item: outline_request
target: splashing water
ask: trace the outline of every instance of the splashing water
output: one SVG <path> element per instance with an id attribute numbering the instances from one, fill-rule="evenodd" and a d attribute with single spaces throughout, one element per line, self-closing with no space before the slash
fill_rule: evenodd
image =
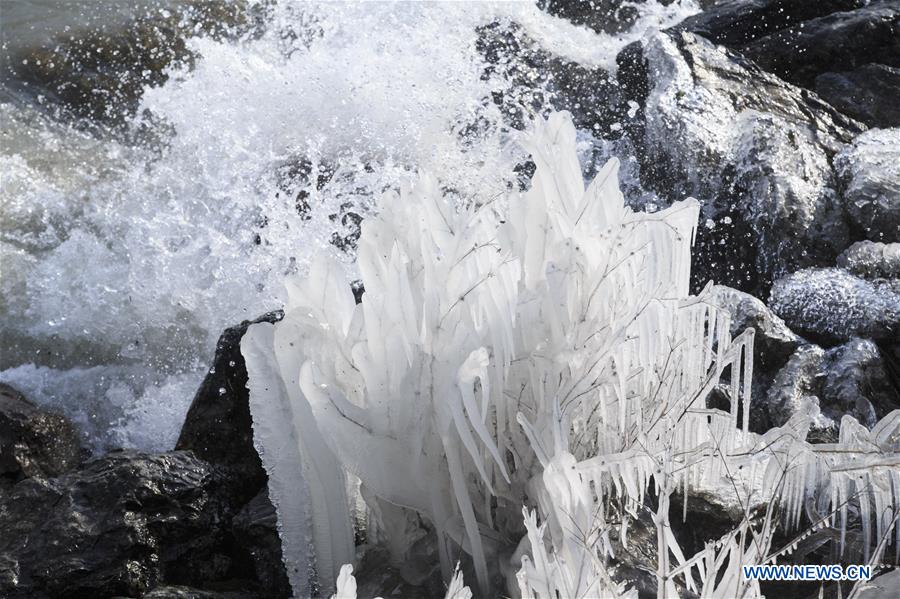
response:
<path id="1" fill-rule="evenodd" d="M 518 179 L 514 169 L 525 157 L 492 94 L 516 94 L 511 82 L 485 75 L 484 57 L 476 50 L 477 28 L 497 20 L 513 20 L 548 51 L 588 66 L 613 69 L 616 51 L 648 30 L 667 26 L 697 10 L 693 1 L 662 6 L 653 1 L 638 5 L 642 16 L 628 33 L 616 36 L 595 33 L 539 11 L 532 3 L 281 3 L 269 8 L 263 33 L 225 42 L 196 37 L 187 43 L 198 58 L 192 68 L 173 68 L 165 85 L 145 90 L 130 130 L 154 141 L 126 142 L 119 134 L 97 134 L 51 117 L 37 105 L 12 100 L 1 104 L 2 142 L 0 325 L 5 343 L 0 359 L 0 379 L 76 419 L 96 452 L 119 446 L 170 449 L 222 328 L 280 306 L 284 274 L 304 270 L 312 255 L 326 252 L 338 259 L 352 276 L 354 225 L 370 211 L 376 196 L 413 179 L 418 169 L 427 170 L 461 203 L 490 201 Z M 581 132 L 582 150 L 605 161 L 608 143 Z"/>

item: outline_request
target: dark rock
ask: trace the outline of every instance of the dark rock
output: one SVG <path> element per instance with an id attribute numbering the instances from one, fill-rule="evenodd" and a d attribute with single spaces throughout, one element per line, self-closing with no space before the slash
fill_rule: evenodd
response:
<path id="1" fill-rule="evenodd" d="M 805 0 L 724 0 L 702 12 L 684 20 L 674 29 L 694 32 L 716 43 L 732 47 L 744 45 L 767 35 L 802 23 L 806 21 L 838 12 L 852 10 L 866 5 L 868 0 L 819 0 L 812 2 Z"/>
<path id="2" fill-rule="evenodd" d="M 900 124 L 900 108 L 896 101 L 900 86 L 900 1 L 826 0 L 811 2 L 804 0 L 734 0 L 720 3 L 711 9 L 682 22 L 675 28 L 696 33 L 739 52 L 765 69 L 794 84 L 813 90 L 844 113 L 870 126 L 887 127 Z"/>
<path id="3" fill-rule="evenodd" d="M 769 305 L 775 313 L 779 315 L 791 329 L 819 343 L 832 344 L 846 341 L 853 337 L 862 337 L 889 343 L 898 343 L 900 334 L 900 291 L 884 280 L 867 281 L 837 268 L 802 270 L 777 281 L 772 289 Z"/>
<path id="4" fill-rule="evenodd" d="M 751 409 L 761 411 L 760 418 L 768 417 L 768 428 L 783 426 L 794 414 L 805 413 L 812 417 L 812 429 L 830 430 L 836 433 L 836 424 L 821 413 L 819 393 L 821 387 L 822 365 L 825 353 L 819 346 L 806 345 L 799 348 L 791 357 L 788 362 L 776 375 L 767 392 L 764 405 L 751 405 Z"/>
<path id="5" fill-rule="evenodd" d="M 226 520 L 230 507 L 220 499 L 219 490 L 225 482 L 223 472 L 187 452 L 153 455 L 121 451 L 87 464 L 84 468 L 52 479 L 30 479 L 17 483 L 4 498 L 0 515 L 0 595 L 7 597 L 92 597 L 138 596 L 162 582 L 226 591 L 233 564 L 221 535 L 221 521 Z"/>
<path id="6" fill-rule="evenodd" d="M 825 72 L 816 77 L 813 88 L 815 92 L 830 104 L 845 114 L 872 127 L 900 127 L 900 103 L 895 100 L 900 96 L 900 68 L 874 63 L 865 65 L 853 71 L 833 72 Z"/>
<path id="7" fill-rule="evenodd" d="M 134 113 L 145 87 L 162 85 L 167 79 L 166 68 L 180 64 L 190 64 L 194 58 L 184 40 L 199 33 L 219 39 L 248 30 L 254 23 L 254 17 L 243 2 L 227 2 L 223 0 L 200 0 L 189 4 L 178 12 L 152 11 L 137 17 L 124 28 L 95 28 L 63 35 L 47 46 L 24 51 L 10 60 L 8 70 L 4 75 L 7 85 L 34 96 L 40 95 L 78 117 L 86 117 L 99 122 L 120 123 Z"/>
<path id="8" fill-rule="evenodd" d="M 630 2 L 623 0 L 543 0 L 539 2 L 539 7 L 550 14 L 568 20 L 576 25 L 583 25 L 597 32 L 606 33 L 620 33 L 626 31 L 632 27 L 639 16 L 639 10 L 635 5 L 644 1 Z"/>
<path id="9" fill-rule="evenodd" d="M 530 38 L 518 24 L 494 22 L 479 28 L 476 47 L 488 65 L 484 77 L 489 77 L 498 74 L 511 83 L 508 94 L 496 93 L 493 100 L 500 107 L 511 128 L 523 129 L 528 119 L 525 108 L 540 112 L 548 103 L 558 110 L 569 110 L 578 129 L 603 133 L 606 137 L 618 137 L 628 109 L 615 78 L 601 68 L 588 68 L 554 55 L 541 47 L 537 41 Z"/>
<path id="10" fill-rule="evenodd" d="M 821 404 L 824 414 L 838 423 L 844 414 L 852 415 L 862 424 L 870 428 L 879 420 L 893 410 L 900 407 L 900 391 L 891 380 L 886 363 L 877 345 L 870 340 L 854 339 L 847 343 L 826 352 L 822 366 L 824 373 L 824 379 L 821 389 Z"/>
<path id="11" fill-rule="evenodd" d="M 754 370 L 771 371 L 782 367 L 800 344 L 802 340 L 788 328 L 782 319 L 777 316 L 760 300 L 746 293 L 727 287 L 718 285 L 713 288 L 714 300 L 717 305 L 728 310 L 731 315 L 731 334 L 734 338 L 748 328 L 755 330 L 754 347 Z"/>
<path id="12" fill-rule="evenodd" d="M 694 257 L 694 285 L 699 288 L 709 279 L 762 297 L 773 279 L 803 267 L 829 265 L 851 241 L 831 162 L 834 153 L 863 129 L 861 125 L 848 119 L 809 92 L 785 83 L 748 61 L 697 36 L 683 33 L 653 35 L 644 45 L 627 47 L 618 59 L 621 84 L 643 105 L 643 120 L 630 129 L 639 153 L 642 182 L 663 196 L 675 199 L 692 195 L 701 201 L 703 208 Z"/>
<path id="13" fill-rule="evenodd" d="M 852 71 L 872 62 L 900 68 L 900 1 L 893 0 L 884 2 L 875 2 L 855 10 L 830 14 L 798 23 L 739 46 L 739 51 L 765 69 L 794 84 L 813 89 L 817 75 L 828 72 Z M 896 101 L 896 97 L 884 100 Z"/>
<path id="14" fill-rule="evenodd" d="M 220 495 L 227 498 L 239 510 L 227 532 L 235 550 L 231 554 L 236 568 L 244 578 L 255 580 L 268 597 L 290 597 L 290 587 L 283 563 L 275 509 L 268 498 L 267 477 L 253 442 L 252 420 L 250 412 L 246 365 L 240 350 L 240 341 L 249 326 L 259 322 L 278 322 L 284 313 L 276 311 L 226 330 L 220 337 L 212 366 L 197 392 L 185 420 L 176 448 L 180 450 L 190 449 L 201 458 L 221 468 L 224 473 L 224 481 Z"/>
<path id="15" fill-rule="evenodd" d="M 176 446 L 177 450 L 191 450 L 199 457 L 213 464 L 227 468 L 232 474 L 231 478 L 237 486 L 235 492 L 237 503 L 242 504 L 248 502 L 266 486 L 267 478 L 253 443 L 252 422 L 249 405 L 249 393 L 246 387 L 248 377 L 244 360 L 240 350 L 240 341 L 249 326 L 258 322 L 278 322 L 284 315 L 279 311 L 269 313 L 254 321 L 246 321 L 225 331 L 218 341 L 213 364 L 197 392 L 189 409 Z"/>
<path id="16" fill-rule="evenodd" d="M 857 276 L 868 279 L 885 278 L 900 279 L 900 243 L 892 243 L 888 244 L 869 241 L 856 242 L 841 253 L 837 260 L 837 265 Z"/>
<path id="17" fill-rule="evenodd" d="M 890 129 L 873 129 L 862 134 L 835 157 L 835 165 L 844 188 L 843 199 L 845 208 L 857 237 L 889 243 L 900 242 L 900 128 Z"/>
<path id="18" fill-rule="evenodd" d="M 761 401 L 755 398 L 756 406 L 751 405 L 752 417 L 756 417 L 764 427 L 782 426 L 793 414 L 807 412 L 813 419 L 810 436 L 820 441 L 832 441 L 843 415 L 849 415 L 870 429 L 879 419 L 900 406 L 900 393 L 888 370 L 888 365 L 876 344 L 870 340 L 854 339 L 847 343 L 826 351 L 816 345 L 804 345 L 793 354 L 786 365 L 776 374 Z"/>
<path id="19" fill-rule="evenodd" d="M 79 465 L 82 456 L 78 434 L 74 426 L 63 416 L 39 409 L 13 388 L 0 382 L 0 482 L 16 482 L 24 478 L 57 476 Z"/>
<path id="20" fill-rule="evenodd" d="M 275 596 L 286 597 L 291 596 L 291 588 L 282 561 L 282 548 L 278 532 L 276 511 L 268 496 L 268 489 L 264 487 L 257 496 L 245 505 L 233 520 L 232 532 L 236 547 L 247 552 L 249 560 L 253 565 L 254 578 L 259 581 L 262 588 L 266 589 Z"/>

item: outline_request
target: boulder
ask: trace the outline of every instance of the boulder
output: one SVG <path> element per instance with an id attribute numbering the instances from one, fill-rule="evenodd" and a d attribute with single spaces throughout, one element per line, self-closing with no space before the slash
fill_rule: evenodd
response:
<path id="1" fill-rule="evenodd" d="M 845 114 L 872 127 L 900 127 L 900 104 L 894 100 L 900 96 L 900 68 L 875 63 L 864 65 L 852 71 L 826 72 L 816 76 L 813 88 L 816 93 L 830 104 Z"/>
<path id="2" fill-rule="evenodd" d="M 803 345 L 791 356 L 787 363 L 776 375 L 766 394 L 764 403 L 751 404 L 751 410 L 756 412 L 756 418 L 767 421 L 765 429 L 784 425 L 796 413 L 808 413 L 812 418 L 812 429 L 819 431 L 832 431 L 835 436 L 837 430 L 835 422 L 822 414 L 818 394 L 820 389 L 822 364 L 826 353 L 819 347 L 812 345 Z"/>
<path id="3" fill-rule="evenodd" d="M 195 396 L 187 414 L 176 446 L 177 450 L 190 450 L 203 460 L 225 468 L 233 475 L 229 478 L 236 484 L 235 494 L 238 504 L 244 504 L 254 497 L 266 486 L 267 478 L 253 443 L 252 422 L 249 405 L 249 393 L 246 386 L 248 377 L 244 360 L 240 350 L 240 341 L 249 326 L 258 322 L 278 322 L 284 315 L 280 312 L 272 312 L 252 321 L 246 321 L 225 331 L 218 341 L 213 363 Z"/>
<path id="4" fill-rule="evenodd" d="M 152 456 L 133 452 L 116 452 L 88 464 L 82 469 L 49 479 L 31 478 L 17 483 L 2 500 L 0 508 L 0 597 L 94 597 L 139 596 L 163 582 L 214 589 L 231 578 L 232 560 L 227 553 L 221 522 L 227 518 L 230 507 L 217 494 L 224 481 L 224 472 L 185 451 Z"/>
<path id="5" fill-rule="evenodd" d="M 900 243 L 892 243 L 888 244 L 869 241 L 862 241 L 853 244 L 838 256 L 837 262 L 838 266 L 859 277 L 870 279 L 881 278 L 900 279 Z"/>
<path id="6" fill-rule="evenodd" d="M 6 384 L 0 383 L 0 483 L 16 482 L 25 478 L 57 476 L 78 466 L 81 461 L 82 455 L 77 429 L 64 417 L 38 408 L 17 391 Z"/>
<path id="7" fill-rule="evenodd" d="M 43 97 L 77 117 L 87 117 L 98 122 L 120 124 L 135 112 L 144 89 L 162 84 L 168 79 L 168 68 L 191 63 L 195 58 L 185 43 L 187 38 L 201 33 L 219 39 L 249 32 L 256 24 L 256 16 L 244 2 L 228 2 L 221 0 L 199 0 L 177 11 L 146 11 L 123 25 L 95 27 L 62 34 L 50 44 L 18 51 L 9 61 L 7 85 L 23 93 Z"/>
<path id="8" fill-rule="evenodd" d="M 741 53 L 765 69 L 792 83 L 815 91 L 825 100 L 846 114 L 870 126 L 887 127 L 900 125 L 900 107 L 896 101 L 900 87 L 900 3 L 895 0 L 871 2 L 864 0 L 727 0 L 676 25 L 676 30 L 693 32 Z"/>
<path id="9" fill-rule="evenodd" d="M 838 268 L 823 268 L 802 270 L 778 280 L 772 288 L 768 305 L 791 329 L 816 342 L 831 345 L 857 337 L 867 338 L 887 343 L 897 343 L 900 335 L 900 291 L 887 280 L 864 280 Z"/>
<path id="10" fill-rule="evenodd" d="M 888 129 L 872 129 L 859 136 L 835 157 L 835 165 L 843 187 L 843 202 L 857 238 L 890 243 L 900 242 L 900 128 Z"/>
<path id="11" fill-rule="evenodd" d="M 642 182 L 672 200 L 692 195 L 702 202 L 701 224 L 694 256 L 694 283 L 697 288 L 710 279 L 763 297 L 773 279 L 803 267 L 831 265 L 850 240 L 837 180 L 831 164 L 832 156 L 864 129 L 807 91 L 782 81 L 740 56 L 689 32 L 659 33 L 641 43 L 630 45 L 618 56 L 619 79 L 626 92 L 642 106 L 643 115 L 630 130 L 640 157 Z"/>
<path id="12" fill-rule="evenodd" d="M 759 299 L 749 294 L 725 286 L 717 285 L 713 287 L 714 302 L 720 307 L 728 310 L 731 316 L 731 334 L 734 338 L 748 328 L 755 330 L 754 347 L 754 369 L 766 372 L 770 372 L 782 367 L 803 341 L 789 329 L 782 319 L 777 316 Z"/>
<path id="13" fill-rule="evenodd" d="M 755 39 L 736 48 L 744 55 L 753 60 L 763 68 L 796 85 L 813 88 L 817 77 L 822 73 L 851 71 L 871 63 L 900 67 L 900 0 L 870 3 L 855 10 L 836 12 L 803 21 Z"/>
<path id="14" fill-rule="evenodd" d="M 852 10 L 866 5 L 868 0 L 819 0 L 812 2 L 805 0 L 722 0 L 698 14 L 687 18 L 673 29 L 694 32 L 716 43 L 731 47 L 742 46 L 760 38 L 802 23 L 806 21 L 834 13 Z"/>
<path id="15" fill-rule="evenodd" d="M 827 350 L 812 344 L 802 345 L 792 354 L 787 362 L 774 376 L 770 384 L 754 396 L 751 406 L 751 427 L 758 432 L 785 424 L 794 414 L 807 412 L 812 418 L 811 440 L 832 441 L 836 439 L 838 424 L 844 415 L 850 415 L 869 429 L 880 419 L 895 409 L 900 408 L 900 389 L 892 378 L 889 365 L 878 346 L 869 339 L 853 339 L 844 344 Z"/>
<path id="16" fill-rule="evenodd" d="M 838 423 L 844 414 L 852 415 L 862 424 L 871 429 L 876 422 L 895 409 L 900 408 L 900 391 L 892 380 L 886 363 L 878 346 L 870 340 L 854 339 L 845 344 L 827 351 L 821 364 L 823 375 L 820 396 L 823 413 Z"/>
<path id="17" fill-rule="evenodd" d="M 509 125 L 517 129 L 524 129 L 529 118 L 523 106 L 538 111 L 549 101 L 555 109 L 569 111 L 577 128 L 603 134 L 607 137 L 618 137 L 621 133 L 621 125 L 627 117 L 628 108 L 614 77 L 601 68 L 589 68 L 557 56 L 542 48 L 538 42 L 527 35 L 517 23 L 493 22 L 478 29 L 476 48 L 487 64 L 484 77 L 499 75 L 512 84 L 509 89 L 517 95 L 511 98 L 501 92 L 494 93 L 493 100 L 501 109 Z"/>
<path id="18" fill-rule="evenodd" d="M 638 0 L 634 2 L 623 0 L 541 0 L 538 4 L 541 9 L 552 15 L 568 20 L 574 24 L 587 27 L 599 33 L 621 33 L 628 30 L 633 26 L 640 14 L 637 4 L 641 4 L 646 0 Z"/>
<path id="19" fill-rule="evenodd" d="M 268 496 L 268 489 L 264 487 L 251 501 L 247 503 L 233 519 L 232 532 L 236 549 L 247 553 L 243 563 L 252 564 L 254 579 L 258 580 L 261 587 L 268 590 L 275 597 L 290 597 L 291 587 L 282 560 L 282 549 L 279 535 L 276 511 Z"/>

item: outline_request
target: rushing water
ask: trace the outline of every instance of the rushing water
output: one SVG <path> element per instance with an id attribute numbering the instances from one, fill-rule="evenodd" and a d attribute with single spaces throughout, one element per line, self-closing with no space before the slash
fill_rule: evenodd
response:
<path id="1" fill-rule="evenodd" d="M 0 320 L 0 380 L 13 384 L 38 402 L 61 409 L 80 425 L 97 452 L 119 445 L 161 450 L 172 446 L 193 392 L 206 371 L 217 336 L 224 327 L 280 306 L 284 273 L 302 270 L 313 253 L 331 252 L 353 270 L 352 254 L 331 244 L 332 235 L 351 235 L 356 214 L 364 217 L 378 193 L 408 181 L 418 169 L 428 170 L 463 201 L 486 201 L 503 192 L 517 178 L 513 169 L 523 155 L 491 96 L 498 92 L 515 95 L 511 82 L 485 75 L 485 63 L 476 49 L 477 27 L 498 20 L 513 19 L 549 51 L 585 65 L 612 68 L 617 50 L 649 29 L 671 24 L 697 9 L 690 1 L 663 6 L 652 1 L 639 5 L 643 16 L 632 30 L 621 36 L 599 35 L 543 13 L 530 3 L 267 3 L 264 32 L 219 42 L 198 36 L 187 42 L 198 58 L 192 68 L 173 69 L 166 84 L 146 90 L 126 131 L 154 131 L 150 136 L 125 135 L 55 117 L 40 94 L 13 93 L 10 80 L 0 108 L 2 144 Z M 83 2 L 2 0 L 3 59 L 8 62 L 29 47 L 52 44 L 55 34 L 97 24 L 128 29 L 128 18 L 139 12 L 177 10 L 177 3 L 126 2 Z M 585 151 L 605 146 L 598 132 L 583 132 Z"/>

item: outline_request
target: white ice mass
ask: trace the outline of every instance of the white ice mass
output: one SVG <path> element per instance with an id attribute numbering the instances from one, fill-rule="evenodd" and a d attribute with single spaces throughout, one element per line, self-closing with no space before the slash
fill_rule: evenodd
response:
<path id="1" fill-rule="evenodd" d="M 677 595 L 676 583 L 709 597 L 758 596 L 758 585 L 739 576 L 741 563 L 765 563 L 779 556 L 771 546 L 777 505 L 789 530 L 798 528 L 802 510 L 821 521 L 837 518 L 844 531 L 848 504 L 858 508 L 865 538 L 892 538 L 900 505 L 900 410 L 889 415 L 870 432 L 845 416 L 838 445 L 807 445 L 810 413 L 759 436 L 748 430 L 752 368 L 753 330 L 731 339 L 728 314 L 715 307 L 708 291 L 689 296 L 691 246 L 699 212 L 692 198 L 655 213 L 632 212 L 618 188 L 616 159 L 609 161 L 585 189 L 576 151 L 575 129 L 565 112 L 536 123 L 525 143 L 537 167 L 528 192 L 455 208 L 429 175 L 379 199 L 377 214 L 364 222 L 357 260 L 366 292 L 357 306 L 344 270 L 326 256 L 314 261 L 309 274 L 288 281 L 284 321 L 252 325 L 241 344 L 248 368 L 255 441 L 270 477 L 270 493 L 279 513 L 286 560 L 296 594 L 308 594 L 313 571 L 324 589 L 330 589 L 342 565 L 353 560 L 353 514 L 357 493 L 365 500 L 366 529 L 393 549 L 392 561 L 402 562 L 411 544 L 408 513 L 416 513 L 435 536 L 446 581 L 461 553 L 471 560 L 481 596 L 499 591 L 523 597 L 619 596 L 634 592 L 610 577 L 611 535 L 627 536 L 627 519 L 640 517 L 648 492 L 656 497 L 659 598 Z M 684 555 L 668 524 L 670 497 L 680 489 L 686 506 L 692 490 L 711 490 L 740 506 L 745 521 L 732 533 L 694 556 Z M 729 410 L 707 407 L 707 397 L 717 387 L 729 399 Z M 506 573 L 507 589 L 496 588 Z"/>

